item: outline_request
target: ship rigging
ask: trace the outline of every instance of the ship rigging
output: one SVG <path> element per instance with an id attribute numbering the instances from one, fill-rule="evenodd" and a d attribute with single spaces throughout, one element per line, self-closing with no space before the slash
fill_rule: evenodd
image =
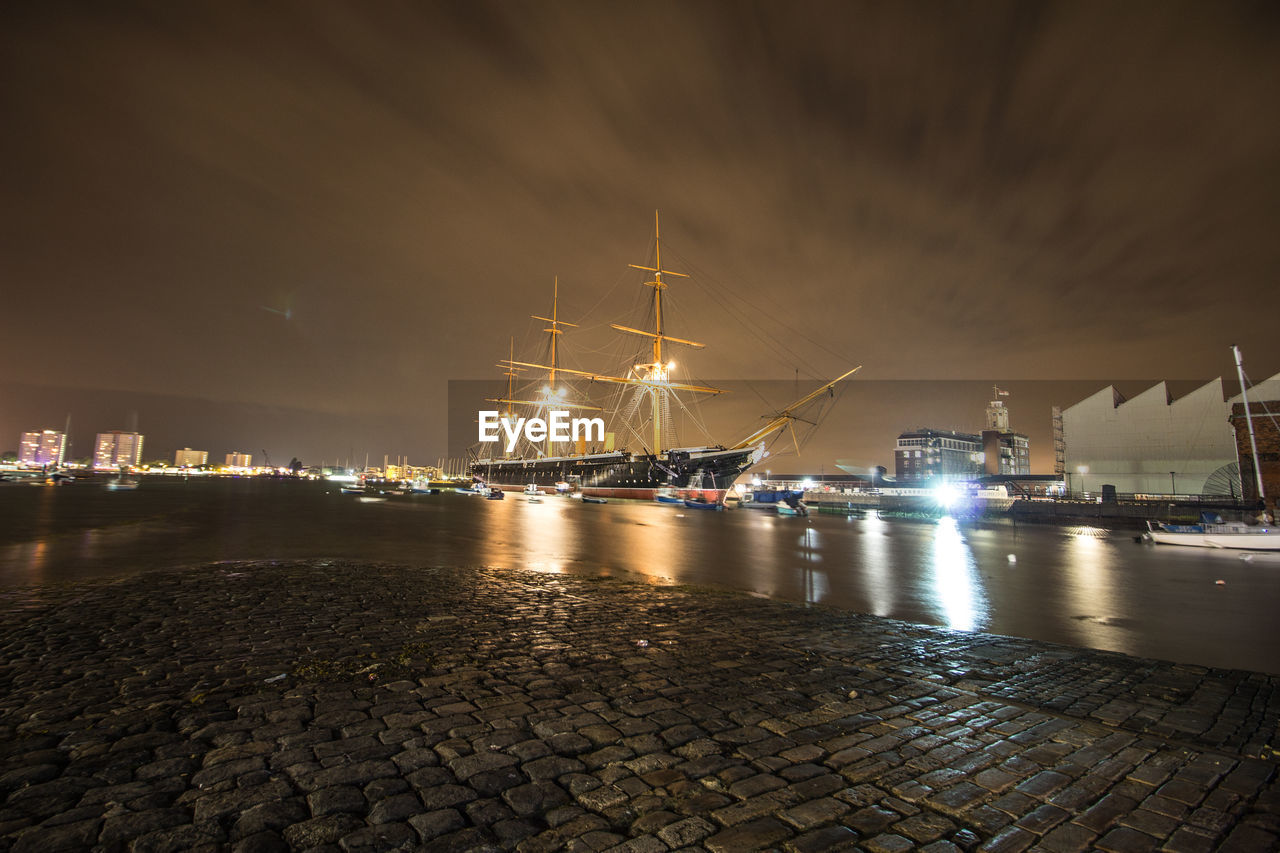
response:
<path id="1" fill-rule="evenodd" d="M 618 375 L 566 367 L 560 357 L 561 327 L 577 325 L 560 319 L 558 277 L 554 283 L 551 317 L 532 316 L 548 324 L 548 357 L 544 362 L 515 360 L 513 341 L 508 358 L 499 362 L 507 378 L 506 396 L 488 400 L 506 405 L 509 418 L 515 405 L 545 417 L 559 410 L 602 411 L 601 407 L 582 401 L 575 385 L 601 383 L 619 387 L 618 403 L 613 414 L 625 437 L 641 446 L 641 453 L 615 447 L 616 433 L 607 434 L 602 442 L 590 447 L 580 438 L 570 452 L 556 450 L 550 432 L 536 445 L 528 441 L 516 446 L 514 454 L 491 453 L 472 462 L 471 473 L 476 479 L 501 488 L 526 489 L 532 486 L 549 491 L 566 482 L 587 496 L 652 499 L 659 490 L 696 500 L 721 501 L 737 476 L 765 457 L 765 439 L 802 419 L 799 413 L 860 368 L 853 368 L 775 413 L 766 424 L 734 444 L 680 447 L 672 423 L 673 407 L 685 408 L 679 393 L 712 397 L 724 393 L 722 389 L 675 379 L 676 362 L 670 357 L 675 346 L 702 349 L 703 343 L 669 334 L 664 313 L 664 292 L 669 288 L 667 277 L 688 278 L 686 274 L 663 267 L 658 216 L 655 212 L 654 265 L 628 264 L 652 275 L 643 285 L 652 289 L 652 330 L 610 322 L 609 327 L 626 335 L 648 338 L 647 359 L 630 365 Z M 515 380 L 524 371 L 536 371 L 546 376 L 546 383 L 537 394 L 516 393 Z M 648 420 L 638 428 L 643 413 Z"/>

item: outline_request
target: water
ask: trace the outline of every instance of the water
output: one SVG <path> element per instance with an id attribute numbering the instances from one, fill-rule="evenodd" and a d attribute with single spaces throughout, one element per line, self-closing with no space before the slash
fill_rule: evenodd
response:
<path id="1" fill-rule="evenodd" d="M 534 505 L 511 493 L 501 502 L 457 495 L 394 497 L 383 503 L 363 503 L 328 484 L 227 479 L 147 479 L 137 492 L 111 492 L 96 484 L 0 487 L 0 587 L 125 575 L 161 568 L 198 566 L 212 561 L 335 558 L 418 565 L 497 566 L 589 575 L 631 576 L 658 582 L 722 586 L 783 600 L 814 603 L 921 623 L 1004 634 L 1195 664 L 1280 673 L 1280 635 L 1273 617 L 1280 603 L 1280 556 L 1137 544 L 1132 531 L 878 519 L 835 516 L 785 518 L 754 509 L 713 513 L 634 501 L 592 506 L 554 496 Z"/>

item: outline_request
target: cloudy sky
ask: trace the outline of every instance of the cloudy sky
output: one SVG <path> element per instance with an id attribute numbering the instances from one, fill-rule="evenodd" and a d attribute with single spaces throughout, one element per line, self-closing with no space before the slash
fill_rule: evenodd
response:
<path id="1" fill-rule="evenodd" d="M 649 260 L 655 210 L 661 210 L 664 265 L 699 275 L 672 281 L 672 333 L 708 343 L 687 358 L 695 376 L 726 381 L 831 377 L 858 363 L 865 381 L 1155 380 L 1231 376 L 1230 344 L 1241 345 L 1255 380 L 1280 371 L 1276 310 L 1280 268 L 1280 19 L 1275 3 L 783 2 L 300 2 L 7 3 L 0 13 L 0 146 L 4 190 L 0 198 L 0 426 L 6 434 L 72 422 L 85 433 L 137 424 L 158 456 L 185 445 L 304 458 L 403 454 L 424 462 L 443 455 L 448 380 L 497 378 L 511 335 L 530 354 L 558 276 L 561 315 L 582 325 L 565 342 L 580 365 L 613 351 L 608 322 L 634 322 L 644 290 L 625 265 Z M 896 433 L 946 415 L 898 396 L 857 430 L 824 435 L 820 455 L 889 462 Z M 1022 412 L 1021 426 L 1034 436 L 1049 426 L 1044 400 Z M 985 391 L 960 422 L 927 425 L 979 429 Z"/>

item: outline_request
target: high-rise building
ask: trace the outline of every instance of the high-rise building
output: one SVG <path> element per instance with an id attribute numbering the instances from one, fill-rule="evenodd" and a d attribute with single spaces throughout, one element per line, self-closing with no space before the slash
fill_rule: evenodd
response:
<path id="1" fill-rule="evenodd" d="M 20 464 L 39 466 L 59 466 L 63 464 L 66 446 L 66 437 L 65 432 L 45 429 L 39 432 L 32 431 L 23 433 L 21 438 L 19 460 Z"/>
<path id="2" fill-rule="evenodd" d="M 135 432 L 112 431 L 97 434 L 95 446 L 94 468 L 107 470 L 138 465 L 141 460 L 143 436 Z"/>
<path id="3" fill-rule="evenodd" d="M 252 454 L 236 452 L 226 454 L 225 466 L 230 467 L 236 467 L 247 468 L 252 466 Z"/>
<path id="4" fill-rule="evenodd" d="M 189 448 L 185 448 L 176 452 L 175 457 L 175 467 L 199 467 L 207 464 L 208 458 L 208 452 L 193 450 Z"/>

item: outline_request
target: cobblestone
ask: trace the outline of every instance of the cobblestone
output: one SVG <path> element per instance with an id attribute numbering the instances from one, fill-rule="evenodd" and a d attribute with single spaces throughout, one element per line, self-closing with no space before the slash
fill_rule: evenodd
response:
<path id="1" fill-rule="evenodd" d="M 0 602 L 0 850 L 98 849 L 371 850 L 692 850 L 1043 851 L 1268 850 L 1280 848 L 1280 780 L 1274 747 L 1280 718 L 1280 677 L 1205 669 L 1002 637 L 959 632 L 720 593 L 500 569 L 430 569 L 328 562 L 217 565 L 116 580 L 8 591 Z"/>

